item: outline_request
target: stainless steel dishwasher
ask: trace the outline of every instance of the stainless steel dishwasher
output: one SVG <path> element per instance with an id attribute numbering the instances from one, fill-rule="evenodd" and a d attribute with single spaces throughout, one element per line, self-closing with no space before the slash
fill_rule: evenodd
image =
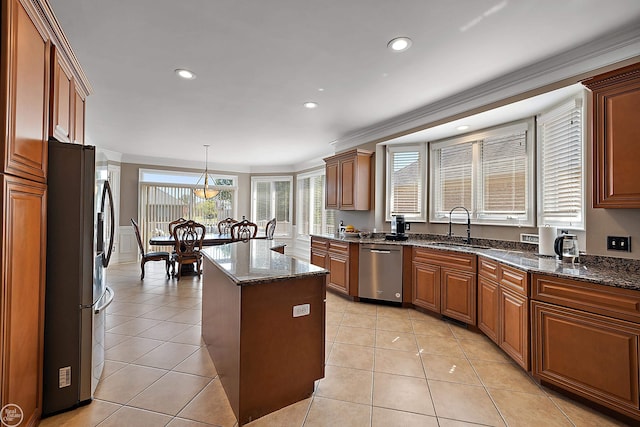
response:
<path id="1" fill-rule="evenodd" d="M 402 303 L 402 246 L 396 245 L 373 243 L 360 244 L 359 261 L 359 289 L 358 296 L 364 298 Z"/>

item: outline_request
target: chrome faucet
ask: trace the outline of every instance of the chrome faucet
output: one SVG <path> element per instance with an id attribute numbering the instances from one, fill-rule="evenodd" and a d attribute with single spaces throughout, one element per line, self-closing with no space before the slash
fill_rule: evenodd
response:
<path id="1" fill-rule="evenodd" d="M 464 207 L 462 206 L 458 206 L 451 209 L 449 215 L 449 230 L 448 237 L 452 237 L 453 236 L 452 231 L 452 213 L 457 209 L 462 209 L 466 212 L 467 216 L 467 238 L 462 241 L 467 244 L 471 244 L 470 229 L 471 229 L 470 214 L 468 210 Z"/>

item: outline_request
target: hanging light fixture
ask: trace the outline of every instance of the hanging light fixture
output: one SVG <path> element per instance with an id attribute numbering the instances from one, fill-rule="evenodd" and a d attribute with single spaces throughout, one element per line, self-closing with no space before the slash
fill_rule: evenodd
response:
<path id="1" fill-rule="evenodd" d="M 205 170 L 203 174 L 199 179 L 194 189 L 194 193 L 197 197 L 205 199 L 210 199 L 216 196 L 220 192 L 217 190 L 209 188 L 208 158 L 208 152 L 209 144 L 204 145 L 205 149 Z M 201 182 L 204 177 L 204 181 L 202 184 Z"/>

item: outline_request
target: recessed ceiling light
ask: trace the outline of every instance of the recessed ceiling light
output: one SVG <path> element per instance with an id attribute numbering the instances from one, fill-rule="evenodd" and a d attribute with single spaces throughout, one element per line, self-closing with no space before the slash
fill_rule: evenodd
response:
<path id="1" fill-rule="evenodd" d="M 461 125 L 457 127 L 456 130 L 461 131 L 463 131 L 469 129 L 469 125 Z"/>
<path id="2" fill-rule="evenodd" d="M 323 88 L 318 88 L 318 91 L 321 92 L 322 92 L 326 90 Z"/>
<path id="3" fill-rule="evenodd" d="M 175 72 L 178 76 L 184 79 L 188 80 L 192 80 L 196 78 L 196 77 L 195 73 L 185 69 L 176 69 Z"/>
<path id="4" fill-rule="evenodd" d="M 318 103 L 311 101 L 303 103 L 303 106 L 308 109 L 314 109 L 318 107 Z"/>
<path id="5" fill-rule="evenodd" d="M 391 51 L 396 52 L 402 52 L 408 50 L 412 44 L 412 40 L 407 37 L 397 37 L 388 42 L 387 46 Z"/>

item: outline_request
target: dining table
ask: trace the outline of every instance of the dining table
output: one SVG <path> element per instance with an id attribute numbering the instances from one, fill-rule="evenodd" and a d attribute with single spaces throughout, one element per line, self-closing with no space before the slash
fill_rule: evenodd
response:
<path id="1" fill-rule="evenodd" d="M 204 237 L 202 245 L 205 246 L 213 246 L 220 245 L 232 242 L 233 240 L 230 233 L 207 233 Z M 169 235 L 162 235 L 150 238 L 149 243 L 152 246 L 175 246 L 175 240 L 173 236 Z M 264 232 L 258 232 L 255 239 L 266 239 L 267 237 Z"/>

